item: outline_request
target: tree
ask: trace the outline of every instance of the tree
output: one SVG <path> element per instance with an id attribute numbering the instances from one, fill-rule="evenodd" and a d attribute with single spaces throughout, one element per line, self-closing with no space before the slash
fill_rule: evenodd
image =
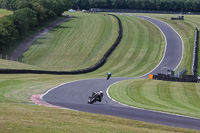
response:
<path id="1" fill-rule="evenodd" d="M 21 9 L 14 11 L 13 16 L 14 22 L 16 26 L 16 27 L 18 30 L 20 35 L 24 35 L 25 34 L 29 31 L 33 29 L 37 24 L 38 22 L 36 12 L 29 8 L 24 8 L 22 9 Z"/>
<path id="2" fill-rule="evenodd" d="M 112 5 L 113 5 L 112 0 L 106 0 L 106 8 L 113 8 Z"/>
<path id="3" fill-rule="evenodd" d="M 8 47 L 15 41 L 18 39 L 18 32 L 16 28 L 12 19 L 10 19 L 10 16 L 6 16 L 0 19 L 0 51 L 2 51 L 6 49 Z"/>

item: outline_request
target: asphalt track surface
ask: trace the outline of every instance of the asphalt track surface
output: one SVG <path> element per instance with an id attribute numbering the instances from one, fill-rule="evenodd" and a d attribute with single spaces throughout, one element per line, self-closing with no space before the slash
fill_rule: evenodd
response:
<path id="1" fill-rule="evenodd" d="M 123 80 L 128 80 L 134 78 L 111 78 L 110 80 L 106 80 L 106 78 L 101 78 L 97 79 L 89 79 L 77 81 L 72 82 L 64 84 L 47 91 L 41 98 L 41 99 L 50 104 L 70 109 L 87 112 L 120 117 L 123 118 L 136 120 L 148 122 L 162 125 L 166 125 L 176 127 L 180 127 L 184 128 L 200 130 L 200 119 L 171 114 L 160 112 L 141 109 L 127 106 L 119 103 L 110 99 L 107 93 L 107 89 L 113 84 Z M 165 37 L 166 41 L 166 47 L 164 57 L 160 63 L 155 69 L 150 72 L 152 74 L 156 74 L 161 71 L 162 67 L 169 67 L 175 69 L 179 64 L 182 58 L 182 53 L 183 49 L 182 40 L 178 34 L 167 24 L 158 20 L 149 17 L 137 16 L 150 22 L 156 25 L 161 31 Z M 101 89 L 104 93 L 104 96 L 102 102 L 98 102 L 91 104 L 87 104 L 88 98 L 93 91 L 100 91 Z M 139 78 L 147 78 L 148 74 L 147 74 Z"/>

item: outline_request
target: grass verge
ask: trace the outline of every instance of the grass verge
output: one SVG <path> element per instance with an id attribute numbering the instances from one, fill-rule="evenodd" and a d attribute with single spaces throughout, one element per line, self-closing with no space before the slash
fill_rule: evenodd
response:
<path id="1" fill-rule="evenodd" d="M 112 98 L 122 103 L 132 106 L 147 109 L 160 111 L 189 116 L 195 117 L 199 117 L 200 119 L 200 89 L 199 91 L 200 84 L 194 83 L 169 82 L 165 81 L 154 80 L 144 79 L 133 79 L 135 80 L 122 81 L 114 85 L 109 89 L 109 93 Z"/>
<path id="2" fill-rule="evenodd" d="M 66 110 L 51 108 L 39 106 L 32 105 L 20 104 L 11 103 L 9 104 L 0 102 L 0 132 L 6 133 L 13 132 L 28 133 L 26 132 L 59 133 L 86 133 L 90 132 L 101 133 L 119 133 L 123 132 L 130 133 L 134 132 L 141 133 L 145 133 L 143 132 L 150 133 L 152 132 L 157 133 L 167 133 L 171 132 L 182 133 L 187 133 L 189 132 L 194 133 L 199 131 L 178 128 L 159 125 L 142 122 L 114 117 L 88 113 Z"/>

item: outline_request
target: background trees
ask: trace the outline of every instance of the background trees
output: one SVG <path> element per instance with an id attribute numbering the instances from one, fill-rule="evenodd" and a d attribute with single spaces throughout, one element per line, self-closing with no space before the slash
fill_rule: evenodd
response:
<path id="1" fill-rule="evenodd" d="M 8 10 L 12 10 L 14 14 L 0 18 L 0 52 L 4 51 L 5 50 L 12 45 L 13 41 L 14 42 L 36 28 L 38 26 L 44 23 L 46 20 L 58 17 L 59 16 L 65 11 L 69 9 L 72 5 L 71 1 L 69 0 L 19 0 L 0 0 L 0 8 L 4 8 Z"/>
<path id="2" fill-rule="evenodd" d="M 169 11 L 177 11 L 196 12 L 200 12 L 200 1 L 198 0 L 70 0 L 72 1 L 74 5 L 74 9 L 77 9 L 77 7 L 80 7 L 80 9 L 99 8 L 118 9 L 129 9 L 146 10 L 150 10 Z M 87 3 L 89 4 L 84 4 Z"/>
<path id="3" fill-rule="evenodd" d="M 0 51 L 3 51 L 4 50 L 11 45 L 14 41 L 18 39 L 19 35 L 18 37 L 18 30 L 16 29 L 16 25 L 15 27 L 13 20 L 10 17 L 6 16 L 0 19 Z"/>

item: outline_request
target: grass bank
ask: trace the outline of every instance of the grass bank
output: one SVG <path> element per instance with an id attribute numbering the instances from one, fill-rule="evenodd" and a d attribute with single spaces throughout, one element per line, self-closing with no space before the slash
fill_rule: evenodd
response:
<path id="1" fill-rule="evenodd" d="M 111 71 L 113 75 L 113 76 L 120 77 L 131 77 L 140 76 L 145 74 L 152 70 L 159 63 L 162 58 L 165 47 L 165 41 L 163 36 L 158 28 L 154 25 L 150 23 L 139 18 L 135 18 L 127 16 L 119 15 L 117 16 L 122 20 L 123 32 L 123 37 L 120 44 L 117 48 L 109 58 L 104 66 L 91 74 L 101 75 L 105 74 L 105 71 Z"/>
<path id="2" fill-rule="evenodd" d="M 199 87 L 200 89 L 200 84 L 194 83 L 169 82 L 165 81 L 154 80 L 144 79 L 136 79 L 132 80 L 124 81 L 118 83 L 114 85 L 109 89 L 109 93 L 112 98 L 122 103 L 132 106 L 147 109 L 160 111 L 167 112 L 189 116 L 198 117 L 200 118 L 200 92 Z"/>
<path id="3" fill-rule="evenodd" d="M 58 26 L 45 35 L 36 40 L 34 44 L 30 48 L 23 56 L 23 61 L 26 63 L 31 64 L 31 66 L 37 66 L 37 69 L 54 70 L 75 70 L 89 67 L 97 62 L 110 47 L 116 39 L 118 30 L 118 24 L 116 18 L 109 16 L 105 16 L 102 14 L 84 14 L 79 12 L 77 13 L 69 14 L 75 16 L 68 21 Z M 123 37 L 121 42 L 114 52 L 109 58 L 104 66 L 90 75 L 106 76 L 105 75 L 106 72 L 111 71 L 115 77 L 124 76 L 137 76 L 144 75 L 155 67 L 160 61 L 163 55 L 165 44 L 163 36 L 157 27 L 150 23 L 141 19 L 125 16 L 118 15 L 122 22 L 123 26 Z M 26 67 L 30 69 L 30 65 Z M 35 69 L 35 67 L 31 69 Z"/>
<path id="4" fill-rule="evenodd" d="M 56 27 L 48 33 L 38 39 L 34 43 L 27 52 L 24 53 L 23 58 L 24 61 L 47 70 L 74 70 L 86 68 L 91 66 L 95 64 L 105 53 L 112 45 L 116 39 L 118 34 L 117 35 L 118 29 L 118 24 L 116 18 L 110 16 L 96 15 L 92 14 L 90 15 L 78 12 L 77 13 L 69 14 L 75 16 L 66 22 Z"/>
<path id="5" fill-rule="evenodd" d="M 32 105 L 20 104 L 11 103 L 9 104 L 0 102 L 0 132 L 6 133 L 15 132 L 25 133 L 29 132 L 56 133 L 86 133 L 90 132 L 101 133 L 120 133 L 122 132 L 131 133 L 135 132 L 140 133 L 153 133 L 151 132 L 158 133 L 167 133 L 171 132 L 180 133 L 196 133 L 199 131 L 171 127 L 152 124 L 138 121 L 130 120 L 109 116 L 81 112 L 66 110 L 58 109 L 39 106 Z"/>

